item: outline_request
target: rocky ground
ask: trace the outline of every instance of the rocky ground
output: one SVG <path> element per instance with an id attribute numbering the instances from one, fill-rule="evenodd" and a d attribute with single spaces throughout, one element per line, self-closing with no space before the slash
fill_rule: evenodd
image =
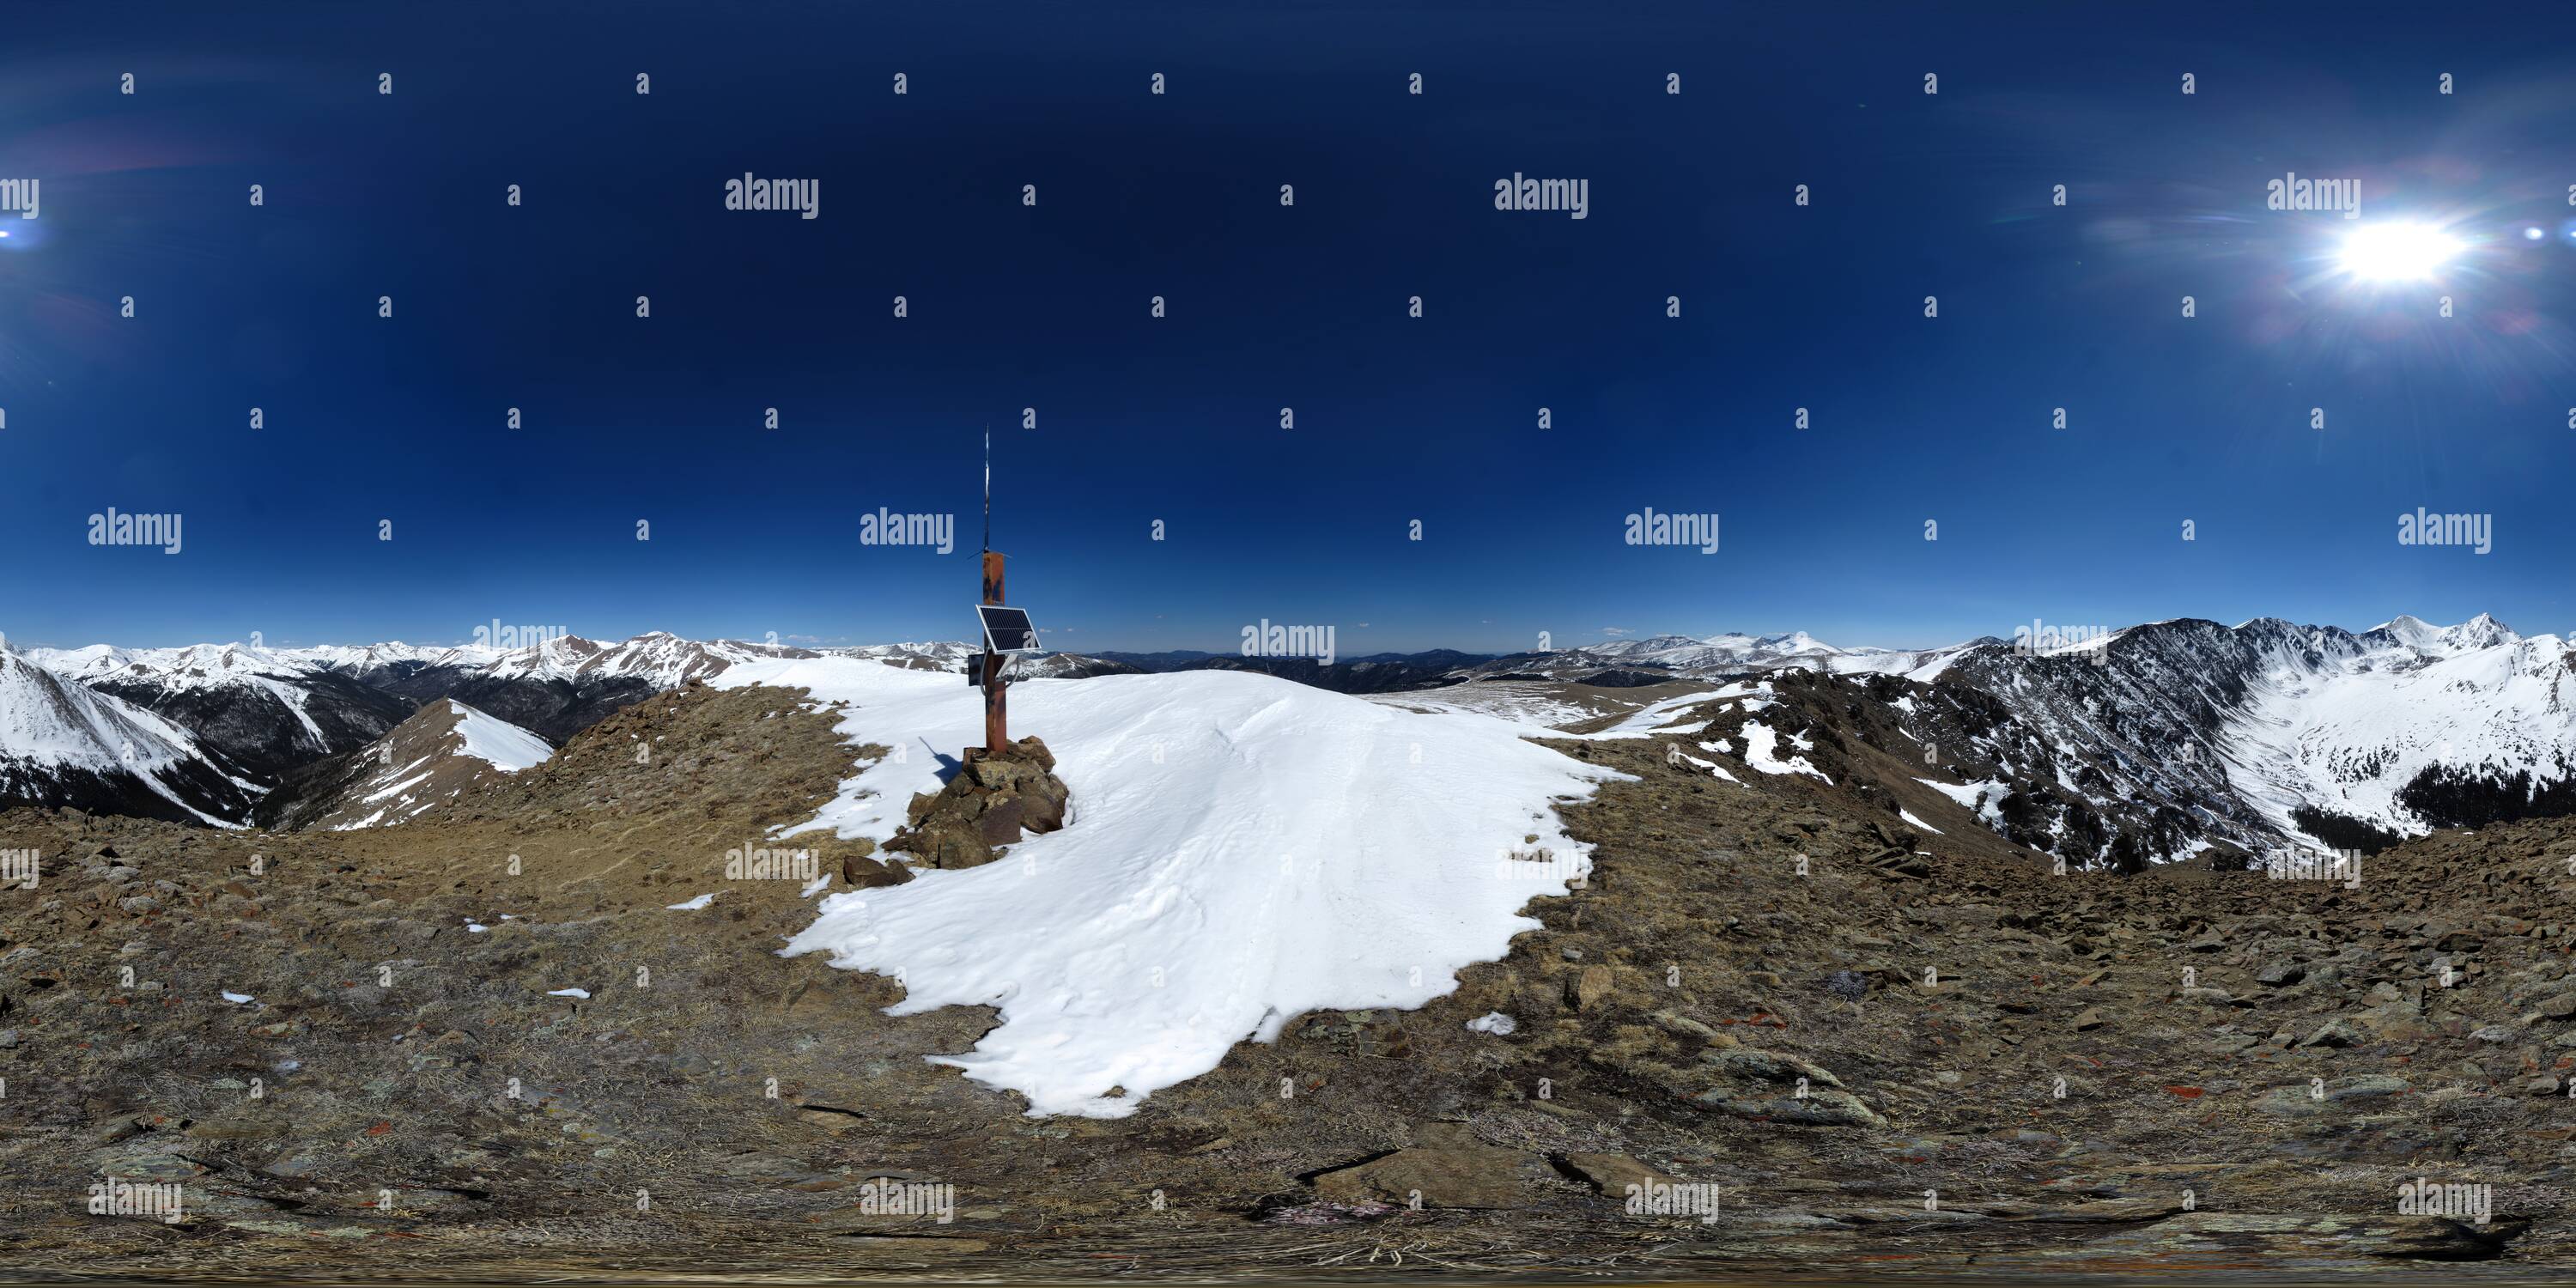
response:
<path id="1" fill-rule="evenodd" d="M 0 892 L 0 1263 L 16 1274 L 648 1277 L 712 1271 L 735 1277 L 1682 1277 L 1736 1274 L 2556 1274 L 2576 1265 L 2576 1105 L 2566 1081 L 2576 1057 L 2576 824 L 2556 820 L 2434 836 L 2365 860 L 2358 885 L 2186 867 L 2062 875 L 1899 772 L 1912 752 L 1814 738 L 1824 779 L 1762 773 L 1742 759 L 1741 712 L 1703 711 L 1699 735 L 1558 744 L 1633 775 L 1567 815 L 1598 861 L 1585 888 L 1532 906 L 1544 926 L 1422 1011 L 1314 1013 L 1119 1121 L 1044 1119 L 920 1056 L 969 1048 L 992 1014 L 965 1008 L 891 1019 L 898 983 L 773 953 L 809 916 L 807 871 L 842 889 L 904 878 L 866 843 L 763 839 L 826 801 L 855 754 L 789 692 L 691 688 L 630 707 L 573 738 L 556 757 L 414 826 L 343 833 L 222 832 L 64 811 L 0 815 L 0 848 L 41 852 L 36 887 Z M 182 1187 L 179 1221 L 89 1214 L 101 1178 Z M 2401 1212 L 2401 1188 L 2420 1181 L 2492 1188 L 2484 1221 Z"/>

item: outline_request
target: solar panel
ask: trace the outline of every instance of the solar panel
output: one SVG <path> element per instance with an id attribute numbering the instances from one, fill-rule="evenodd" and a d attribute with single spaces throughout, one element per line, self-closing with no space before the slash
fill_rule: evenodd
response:
<path id="1" fill-rule="evenodd" d="M 991 652 L 1007 654 L 1033 654 L 1041 651 L 1038 641 L 1038 635 L 1025 610 L 1001 605 L 977 605 L 983 627 L 986 646 Z"/>

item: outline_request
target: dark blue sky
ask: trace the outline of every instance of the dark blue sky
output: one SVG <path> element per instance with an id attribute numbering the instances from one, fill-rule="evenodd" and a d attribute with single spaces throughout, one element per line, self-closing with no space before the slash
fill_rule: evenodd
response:
<path id="1" fill-rule="evenodd" d="M 1340 651 L 1591 643 L 1605 631 L 1807 630 L 1837 643 L 1932 643 L 2052 623 L 2270 615 L 2364 627 L 2403 611 L 2446 622 L 2489 610 L 2526 632 L 2576 628 L 2567 570 L 2576 551 L 2576 206 L 2576 14 L 2534 6 L 2089 6 L 1347 5 L 268 5 L 220 12 L 195 3 L 22 8 L 0 53 L 0 175 L 42 181 L 40 217 L 0 216 L 1 626 L 16 643 L 459 641 L 485 621 L 858 643 L 967 633 L 983 424 L 998 445 L 996 544 L 1053 648 L 1226 648 L 1255 620 L 1337 625 Z M 2264 209 L 2268 178 L 2359 178 L 2364 219 L 2439 222 L 2469 248 L 2433 281 L 2370 289 L 2336 271 L 2337 215 Z M 957 553 L 861 545 L 858 517 L 877 508 L 958 515 Z M 1625 545 L 1626 515 L 1644 508 L 1723 515 L 1720 552 Z M 2414 508 L 2493 515 L 2493 553 L 2399 545 L 2396 519 Z M 1589 180 L 1589 218 L 1493 209 L 1493 181 L 1513 173 Z M 88 545 L 88 516 L 107 509 L 184 516 L 183 554 Z M 820 218 L 723 209 L 723 181 L 742 174 L 820 180 Z"/>

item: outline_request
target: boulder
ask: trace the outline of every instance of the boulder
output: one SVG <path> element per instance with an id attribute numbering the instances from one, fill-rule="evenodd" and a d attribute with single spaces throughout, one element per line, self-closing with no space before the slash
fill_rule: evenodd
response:
<path id="1" fill-rule="evenodd" d="M 912 879 L 910 868 L 899 860 L 888 862 L 861 855 L 849 855 L 842 858 L 840 869 L 844 881 L 854 889 L 882 888 L 905 883 Z"/>
<path id="2" fill-rule="evenodd" d="M 1886 1127 L 1886 1120 L 1858 1098 L 1846 1092 L 1816 1088 L 1803 1097 L 1783 1096 L 1767 1099 L 1720 1090 L 1708 1092 L 1694 1098 L 1698 1104 L 1739 1117 L 1808 1126 L 1837 1126 Z"/>
<path id="3" fill-rule="evenodd" d="M 1792 1084 L 1801 1077 L 1807 1079 L 1811 1086 L 1838 1088 L 1845 1086 L 1841 1080 L 1823 1067 L 1795 1056 L 1749 1048 L 1703 1052 L 1701 1059 L 1729 1076 L 1781 1084 Z"/>

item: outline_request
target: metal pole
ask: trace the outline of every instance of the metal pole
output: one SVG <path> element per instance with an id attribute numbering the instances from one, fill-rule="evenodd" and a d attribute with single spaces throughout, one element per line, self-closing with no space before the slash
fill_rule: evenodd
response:
<path id="1" fill-rule="evenodd" d="M 1003 656 L 988 650 L 984 656 L 985 734 L 985 755 L 1000 755 L 1008 745 L 1005 690 L 1007 682 L 1002 677 Z M 1004 604 L 1004 575 L 1005 555 L 988 550 L 982 553 L 982 602 L 989 605 Z"/>
<path id="2" fill-rule="evenodd" d="M 1005 681 L 1002 677 L 1003 656 L 990 650 L 989 644 L 983 658 L 983 691 L 985 699 L 985 755 L 999 756 L 1009 744 L 1007 731 Z M 991 442 L 988 422 L 985 427 L 984 534 L 981 563 L 982 604 L 999 605 L 1004 603 L 1004 572 L 1005 556 L 990 549 L 991 493 Z"/>

